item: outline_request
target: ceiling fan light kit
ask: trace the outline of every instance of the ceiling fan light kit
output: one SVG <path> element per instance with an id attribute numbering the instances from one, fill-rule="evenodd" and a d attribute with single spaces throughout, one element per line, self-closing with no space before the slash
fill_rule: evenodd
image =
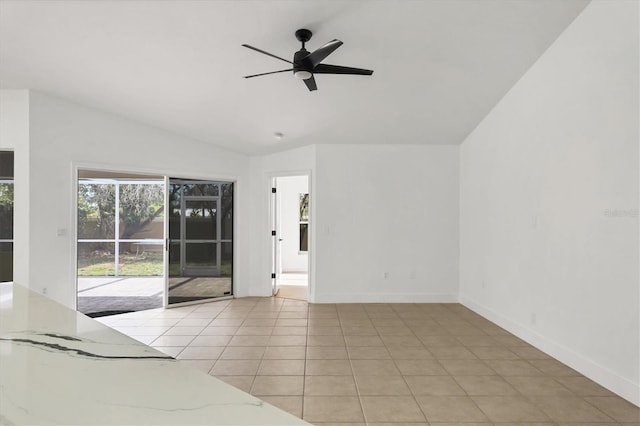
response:
<path id="1" fill-rule="evenodd" d="M 311 78 L 314 75 L 310 72 L 305 70 L 299 70 L 294 72 L 294 76 L 299 79 L 304 80 Z"/>
<path id="2" fill-rule="evenodd" d="M 298 79 L 303 80 L 309 91 L 313 91 L 317 90 L 314 74 L 334 74 L 357 75 L 373 75 L 373 70 L 334 65 L 322 64 L 321 62 L 343 44 L 340 40 L 335 39 L 329 42 L 312 52 L 306 51 L 305 44 L 311 39 L 312 33 L 309 29 L 300 29 L 295 32 L 296 39 L 301 42 L 302 46 L 300 50 L 294 53 L 293 62 L 270 53 L 246 44 L 242 46 L 290 64 L 294 67 L 289 69 L 274 71 L 246 76 L 243 78 L 251 78 L 266 75 L 293 71 L 294 76 Z"/>

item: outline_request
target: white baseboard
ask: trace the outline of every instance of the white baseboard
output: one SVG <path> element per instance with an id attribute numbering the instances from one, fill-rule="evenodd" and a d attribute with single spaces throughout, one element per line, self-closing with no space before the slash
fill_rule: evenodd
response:
<path id="1" fill-rule="evenodd" d="M 470 309 L 544 352 L 625 399 L 640 407 L 640 385 L 618 375 L 607 368 L 596 363 L 591 360 L 556 342 L 550 340 L 527 327 L 510 319 L 471 299 L 461 295 L 458 302 Z"/>
<path id="2" fill-rule="evenodd" d="M 412 293 L 364 293 L 362 294 L 336 294 L 320 295 L 316 294 L 312 303 L 458 303 L 458 296 L 454 294 Z"/>

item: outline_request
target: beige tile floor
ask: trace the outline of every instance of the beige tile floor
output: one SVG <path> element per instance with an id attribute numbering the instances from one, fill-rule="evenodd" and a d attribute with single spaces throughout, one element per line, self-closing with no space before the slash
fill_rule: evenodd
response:
<path id="1" fill-rule="evenodd" d="M 100 318 L 105 323 L 135 338 L 314 424 L 369 425 L 411 425 L 468 424 L 590 425 L 621 424 L 628 426 L 640 424 L 640 409 L 622 399 L 459 304 L 356 304 L 318 305 L 283 298 L 245 298 L 164 310 L 160 309 Z"/>

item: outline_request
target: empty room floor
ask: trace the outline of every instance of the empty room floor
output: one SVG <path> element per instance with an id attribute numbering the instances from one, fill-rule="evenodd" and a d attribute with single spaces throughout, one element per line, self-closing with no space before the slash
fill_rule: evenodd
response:
<path id="1" fill-rule="evenodd" d="M 301 301 L 278 298 L 244 298 L 164 310 L 160 309 L 100 318 L 102 322 L 166 353 L 314 424 L 404 424 L 421 425 L 445 423 L 493 423 L 600 424 L 639 425 L 640 409 L 459 304 L 311 304 Z"/>

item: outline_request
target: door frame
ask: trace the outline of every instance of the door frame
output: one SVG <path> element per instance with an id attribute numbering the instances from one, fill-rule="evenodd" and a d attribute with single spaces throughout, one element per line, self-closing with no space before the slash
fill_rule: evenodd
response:
<path id="1" fill-rule="evenodd" d="M 234 211 L 233 232 L 234 236 L 238 235 L 238 208 L 240 191 L 243 186 L 239 175 L 208 175 L 169 169 L 163 169 L 99 163 L 72 160 L 70 166 L 71 189 L 70 194 L 70 202 L 72 215 L 69 236 L 69 251 L 71 259 L 68 265 L 71 272 L 70 276 L 73 277 L 73 309 L 77 311 L 78 278 L 77 261 L 78 217 L 77 213 L 78 205 L 78 171 L 84 169 L 98 171 L 162 176 L 166 179 L 170 176 L 178 176 L 182 179 L 229 182 L 234 184 L 234 198 L 233 207 Z M 170 308 L 203 302 L 196 301 L 192 302 L 185 302 L 178 305 L 168 305 L 168 293 L 165 286 L 163 301 L 163 308 Z M 164 248 L 165 282 L 168 275 L 168 262 L 166 246 L 166 241 L 168 237 L 168 229 L 165 224 Z M 238 238 L 233 238 L 234 270 L 236 263 L 235 255 L 238 251 Z M 236 276 L 235 270 L 232 279 L 232 289 L 235 289 Z M 236 296 L 216 298 L 215 300 L 221 300 L 229 299 Z M 165 199 L 167 196 L 165 190 Z"/>
<path id="2" fill-rule="evenodd" d="M 264 174 L 265 178 L 264 194 L 267 196 L 267 231 L 265 235 L 269 244 L 265 244 L 265 257 L 268 261 L 269 267 L 268 266 L 269 274 L 264 274 L 267 276 L 274 272 L 275 263 L 274 261 L 276 248 L 271 234 L 272 226 L 277 219 L 277 209 L 274 208 L 274 197 L 272 197 L 272 190 L 276 178 L 292 177 L 299 176 L 306 176 L 308 180 L 309 206 L 309 213 L 307 271 L 308 271 L 307 302 L 313 302 L 315 298 L 315 251 L 316 246 L 315 241 L 315 212 L 314 183 L 311 169 L 304 169 L 302 170 L 292 170 L 268 172 Z M 268 294 L 272 294 L 274 287 L 274 280 L 270 279 L 265 287 L 269 289 Z M 276 234 L 276 238 L 280 238 Z"/>

